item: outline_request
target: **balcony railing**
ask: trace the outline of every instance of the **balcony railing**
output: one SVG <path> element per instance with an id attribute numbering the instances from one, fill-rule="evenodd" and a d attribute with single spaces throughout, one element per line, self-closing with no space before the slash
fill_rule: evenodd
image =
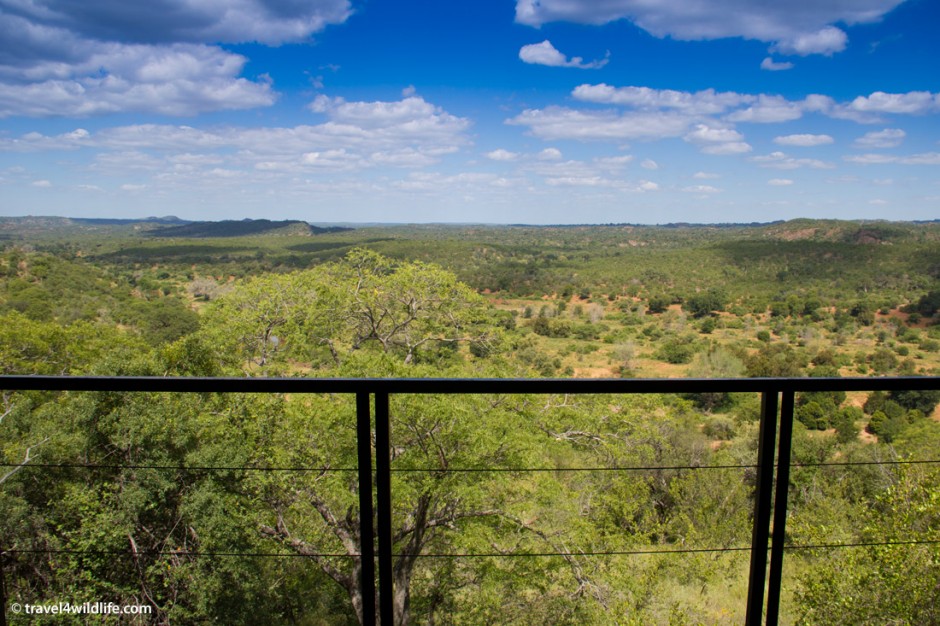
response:
<path id="1" fill-rule="evenodd" d="M 393 574 L 391 456 L 389 397 L 395 394 L 543 394 L 645 394 L 760 393 L 761 403 L 746 616 L 746 625 L 777 624 L 779 616 L 795 396 L 798 392 L 940 390 L 940 377 L 686 379 L 420 379 L 253 378 L 75 377 L 32 376 L 0 376 L 0 390 L 214 393 L 305 394 L 352 394 L 356 399 L 360 529 L 361 586 L 364 623 L 393 624 Z M 0 595 L 0 626 L 6 625 L 6 597 Z M 0 566 L 0 593 L 4 591 L 3 570 Z M 377 553 L 373 540 L 377 536 Z"/>

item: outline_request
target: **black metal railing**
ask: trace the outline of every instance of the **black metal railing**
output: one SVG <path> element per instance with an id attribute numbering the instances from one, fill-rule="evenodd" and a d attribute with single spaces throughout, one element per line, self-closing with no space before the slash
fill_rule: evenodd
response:
<path id="1" fill-rule="evenodd" d="M 544 394 L 679 394 L 752 392 L 761 394 L 758 449 L 746 617 L 748 626 L 777 625 L 779 615 L 795 398 L 796 392 L 940 390 L 940 377 L 688 379 L 420 379 L 232 378 L 96 377 L 0 376 L 0 390 L 220 393 L 313 393 L 352 394 L 356 397 L 360 530 L 361 587 L 364 623 L 393 624 L 393 566 L 389 397 L 393 394 Z M 0 626 L 5 626 L 6 597 L 0 596 Z M 3 590 L 2 566 L 0 567 L 0 594 Z M 373 435 L 376 461 L 373 468 Z M 372 537 L 377 537 L 377 556 Z M 375 406 L 374 424 L 370 409 Z"/>

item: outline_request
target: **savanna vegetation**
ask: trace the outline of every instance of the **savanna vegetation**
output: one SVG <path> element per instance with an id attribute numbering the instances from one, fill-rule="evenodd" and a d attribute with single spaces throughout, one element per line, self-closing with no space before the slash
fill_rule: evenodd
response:
<path id="1" fill-rule="evenodd" d="M 138 222 L 20 218 L 0 220 L 0 365 L 3 374 L 368 377 L 699 377 L 937 375 L 940 370 L 940 225 L 809 221 L 747 226 L 651 227 L 620 225 L 573 227 L 410 226 L 312 230 L 295 223 L 188 225 L 172 220 Z M 746 393 L 709 395 L 392 397 L 393 527 L 396 553 L 490 555 L 396 560 L 396 624 L 741 624 L 747 583 L 748 552 L 694 550 L 744 547 L 750 540 L 759 399 Z M 354 399 L 340 395 L 160 394 L 5 392 L 0 409 L 0 547 L 8 602 L 103 601 L 154 606 L 142 624 L 355 624 L 360 622 L 355 424 Z M 938 392 L 819 393 L 797 397 L 787 545 L 783 593 L 782 622 L 789 624 L 940 624 L 940 490 Z M 84 623 L 80 616 L 57 616 L 57 623 Z M 557 556 L 517 558 L 517 552 Z"/>

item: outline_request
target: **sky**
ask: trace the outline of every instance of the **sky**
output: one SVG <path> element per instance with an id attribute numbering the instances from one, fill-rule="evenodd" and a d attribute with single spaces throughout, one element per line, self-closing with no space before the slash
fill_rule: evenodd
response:
<path id="1" fill-rule="evenodd" d="M 797 218 L 929 220 L 940 216 L 940 1 L 929 0 L 456 0 L 0 0 L 0 214 L 127 218 L 172 215 L 191 220 L 262 218 L 333 222 L 582 223 L 761 222 Z"/>

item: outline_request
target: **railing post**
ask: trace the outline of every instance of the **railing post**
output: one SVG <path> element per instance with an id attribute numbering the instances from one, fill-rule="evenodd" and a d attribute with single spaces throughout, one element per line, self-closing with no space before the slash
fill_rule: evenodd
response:
<path id="1" fill-rule="evenodd" d="M 757 478 L 752 536 L 750 569 L 746 616 L 746 626 L 760 626 L 762 619 L 767 560 L 767 552 L 772 505 L 774 466 L 774 456 L 778 394 L 777 389 L 766 389 L 762 394 L 757 465 Z"/>
<path id="2" fill-rule="evenodd" d="M 375 397 L 375 407 L 376 413 L 375 428 L 377 507 L 379 595 L 379 613 L 381 626 L 394 626 L 394 600 L 392 554 L 391 494 L 390 465 L 391 450 L 390 446 L 389 397 L 387 393 L 376 392 Z"/>
<path id="3" fill-rule="evenodd" d="M 356 396 L 358 473 L 359 491 L 360 543 L 360 588 L 362 596 L 362 606 L 363 624 L 376 624 L 375 566 L 373 518 L 372 445 L 372 432 L 370 414 L 370 393 L 358 392 Z"/>
<path id="4" fill-rule="evenodd" d="M 793 422 L 794 414 L 794 390 L 783 390 L 780 411 L 780 430 L 778 447 L 776 480 L 771 545 L 766 622 L 767 626 L 775 626 L 778 622 L 786 525 Z"/>

